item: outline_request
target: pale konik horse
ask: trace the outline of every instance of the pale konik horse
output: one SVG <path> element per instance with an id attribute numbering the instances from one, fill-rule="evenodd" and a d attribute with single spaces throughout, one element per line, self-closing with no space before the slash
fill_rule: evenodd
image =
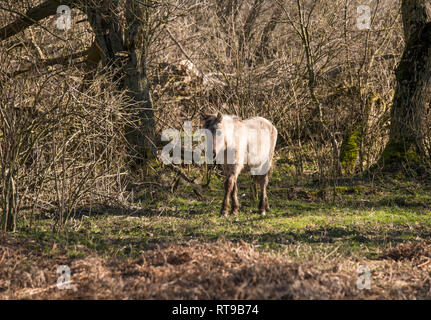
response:
<path id="1" fill-rule="evenodd" d="M 225 193 L 221 211 L 221 216 L 227 216 L 229 207 L 229 199 L 232 198 L 232 206 L 231 210 L 232 214 L 237 215 L 239 210 L 239 202 L 237 196 L 238 189 L 237 182 L 238 177 L 243 168 L 249 169 L 255 181 L 259 182 L 260 188 L 260 193 L 259 210 L 260 214 L 264 215 L 270 210 L 267 195 L 267 187 L 269 180 L 269 172 L 271 168 L 277 139 L 277 130 L 271 122 L 264 118 L 260 117 L 256 117 L 244 120 L 236 116 L 223 115 L 219 113 L 215 114 L 202 115 L 202 120 L 205 128 L 209 134 L 208 147 L 212 147 L 212 154 L 217 164 L 222 164 L 226 176 L 225 185 Z"/>

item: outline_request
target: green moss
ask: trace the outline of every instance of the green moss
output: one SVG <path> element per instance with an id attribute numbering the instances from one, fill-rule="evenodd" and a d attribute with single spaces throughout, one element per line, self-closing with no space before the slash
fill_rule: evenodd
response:
<path id="1" fill-rule="evenodd" d="M 382 158 L 385 164 L 387 164 L 391 163 L 395 161 L 403 160 L 405 159 L 403 147 L 398 143 L 388 142 L 388 143 L 382 155 Z"/>
<path id="2" fill-rule="evenodd" d="M 389 142 L 385 149 L 383 153 L 383 160 L 387 163 L 397 162 L 401 161 L 416 162 L 421 160 L 420 155 L 415 151 L 413 146 L 407 147 L 402 143 Z"/>
<path id="3" fill-rule="evenodd" d="M 363 193 L 365 188 L 362 186 L 359 185 L 355 186 L 337 186 L 336 189 L 337 194 L 342 195 L 346 195 L 353 194 L 358 195 L 362 193 Z"/>
<path id="4" fill-rule="evenodd" d="M 340 153 L 340 162 L 342 166 L 345 173 L 352 174 L 355 168 L 359 153 L 359 149 L 358 145 L 360 140 L 362 131 L 359 123 L 354 126 L 352 130 L 348 131 L 345 136 L 342 143 Z"/>
<path id="5" fill-rule="evenodd" d="M 398 142 L 389 141 L 384 150 L 381 159 L 383 162 L 383 171 L 390 172 L 398 172 L 403 171 L 405 174 L 406 168 L 414 169 L 419 175 L 426 166 L 424 159 L 416 150 L 414 144 L 410 144 L 408 145 L 404 143 Z M 410 169 L 408 173 L 412 173 Z"/>

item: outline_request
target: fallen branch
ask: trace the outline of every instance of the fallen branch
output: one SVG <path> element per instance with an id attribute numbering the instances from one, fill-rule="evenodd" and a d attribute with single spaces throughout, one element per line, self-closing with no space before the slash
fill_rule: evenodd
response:
<path id="1" fill-rule="evenodd" d="M 172 165 L 168 165 L 167 168 L 175 173 L 182 179 L 188 183 L 192 188 L 195 194 L 201 199 L 203 199 L 204 198 L 202 194 L 202 187 L 198 184 L 197 184 L 191 179 L 184 174 L 181 169 Z"/>

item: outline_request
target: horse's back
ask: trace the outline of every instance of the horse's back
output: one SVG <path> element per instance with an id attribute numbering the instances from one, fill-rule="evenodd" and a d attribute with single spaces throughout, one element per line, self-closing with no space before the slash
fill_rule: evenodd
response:
<path id="1" fill-rule="evenodd" d="M 245 126 L 246 126 L 248 130 L 256 130 L 259 135 L 265 134 L 269 134 L 271 138 L 271 148 L 275 148 L 276 141 L 278 133 L 277 129 L 276 128 L 270 121 L 265 118 L 261 117 L 257 116 L 259 117 L 255 117 L 247 119 L 242 121 Z"/>
<path id="2" fill-rule="evenodd" d="M 262 117 L 254 117 L 242 121 L 242 125 L 246 128 L 247 144 L 246 160 L 245 161 L 248 167 L 255 169 L 256 174 L 266 174 L 271 166 L 277 138 L 277 130 L 273 124 L 268 120 Z"/>
<path id="3" fill-rule="evenodd" d="M 270 121 L 265 118 L 257 116 L 257 117 L 250 118 L 245 120 L 243 120 L 243 122 L 248 128 L 253 129 L 266 129 L 270 131 L 271 132 L 277 133 L 277 129 L 275 127 Z"/>

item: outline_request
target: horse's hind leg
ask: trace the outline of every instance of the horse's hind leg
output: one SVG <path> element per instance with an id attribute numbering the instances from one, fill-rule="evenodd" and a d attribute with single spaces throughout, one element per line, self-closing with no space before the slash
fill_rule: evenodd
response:
<path id="1" fill-rule="evenodd" d="M 265 215 L 270 210 L 267 196 L 267 187 L 269 180 L 268 175 L 261 175 L 263 176 L 259 176 L 260 189 L 260 193 L 259 212 L 263 215 Z"/>

